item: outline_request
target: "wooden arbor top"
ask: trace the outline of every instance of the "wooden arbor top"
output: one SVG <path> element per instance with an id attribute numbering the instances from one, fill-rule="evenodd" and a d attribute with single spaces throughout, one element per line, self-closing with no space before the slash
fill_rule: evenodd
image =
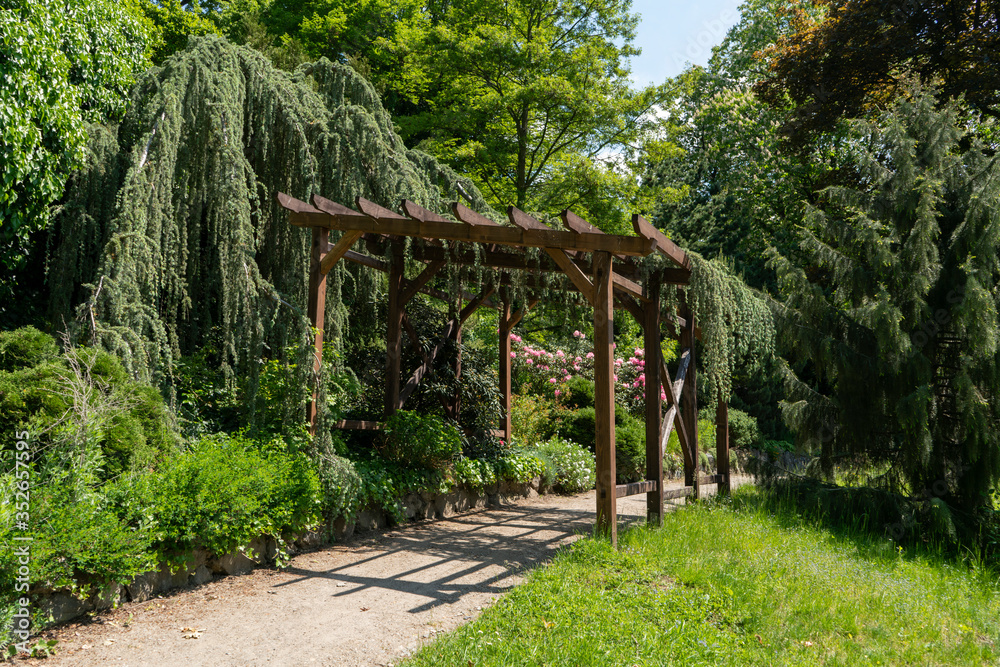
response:
<path id="1" fill-rule="evenodd" d="M 426 241 L 413 251 L 413 258 L 424 262 L 451 261 L 461 264 L 478 264 L 503 270 L 557 271 L 565 274 L 579 291 L 592 302 L 592 287 L 584 272 L 590 272 L 591 263 L 582 253 L 611 252 L 621 261 L 616 263 L 613 279 L 616 291 L 643 298 L 642 287 L 636 283 L 640 273 L 633 257 L 647 255 L 655 250 L 670 260 L 671 266 L 664 269 L 660 278 L 663 283 L 686 284 L 690 277 L 690 260 L 684 251 L 640 216 L 633 216 L 633 226 L 638 236 L 609 235 L 602 232 L 568 210 L 560 214 L 566 230 L 553 229 L 514 207 L 507 209 L 512 226 L 502 226 L 458 203 L 452 204 L 452 211 L 459 222 L 450 221 L 407 200 L 402 201 L 403 216 L 360 197 L 356 201 L 359 212 L 316 195 L 312 196 L 312 205 L 279 192 L 278 203 L 289 212 L 289 222 L 296 226 L 343 231 L 340 241 L 323 253 L 321 270 L 325 275 L 340 258 L 372 265 L 349 249 L 361 236 L 371 243 L 384 242 L 387 237 L 409 237 Z M 480 244 L 486 248 L 477 257 L 459 250 L 448 252 L 439 246 L 441 240 Z M 552 261 L 533 261 L 521 251 L 526 248 L 542 248 Z"/>

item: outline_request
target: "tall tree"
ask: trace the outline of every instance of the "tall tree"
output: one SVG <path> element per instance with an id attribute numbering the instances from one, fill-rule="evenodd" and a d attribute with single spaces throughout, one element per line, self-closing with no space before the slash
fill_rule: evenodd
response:
<path id="1" fill-rule="evenodd" d="M 789 373 L 790 399 L 782 408 L 804 444 L 821 447 L 825 471 L 830 474 L 834 461 L 847 466 L 859 454 L 864 465 L 891 463 L 882 481 L 917 495 L 929 489 L 961 508 L 976 508 L 989 501 L 987 493 L 1000 477 L 1000 349 L 998 310 L 1000 279 L 1000 170 L 993 148 L 978 137 L 994 130 L 992 124 L 977 124 L 972 113 L 953 102 L 939 107 L 935 95 L 916 91 L 901 99 L 874 121 L 853 121 L 850 139 L 842 148 L 841 163 L 855 185 L 826 188 L 820 206 L 811 208 L 799 236 L 803 263 L 774 252 L 772 257 L 787 299 L 780 307 L 780 336 L 792 358 L 807 364 L 816 381 L 809 386 Z"/>
<path id="2" fill-rule="evenodd" d="M 936 83 L 946 99 L 962 95 L 968 103 L 981 112 L 997 115 L 1000 111 L 1000 73 L 995 62 L 1000 46 L 1000 1 L 989 0 L 817 0 L 823 11 L 815 15 L 799 9 L 794 17 L 795 32 L 781 39 L 770 52 L 771 75 L 758 86 L 764 98 L 783 108 L 790 98 L 796 109 L 787 129 L 797 141 L 806 142 L 815 132 L 831 130 L 839 119 L 861 117 L 868 109 L 884 109 L 907 84 L 907 79 L 914 75 L 924 83 Z"/>
<path id="3" fill-rule="evenodd" d="M 408 44 L 406 77 L 401 83 L 406 94 L 427 106 L 425 111 L 399 121 L 405 136 L 471 174 L 496 204 L 549 208 L 579 204 L 579 195 L 564 182 L 580 182 L 573 173 L 613 177 L 613 170 L 593 171 L 600 157 L 612 158 L 629 149 L 657 124 L 652 110 L 667 97 L 664 86 L 634 91 L 628 78 L 628 59 L 638 52 L 631 46 L 638 17 L 629 13 L 630 0 L 538 0 L 490 1 L 457 0 L 422 34 L 416 34 Z"/>
<path id="4" fill-rule="evenodd" d="M 61 196 L 68 175 L 83 162 L 86 139 L 85 124 L 120 118 L 126 108 L 127 94 L 136 74 L 148 66 L 147 41 L 149 28 L 134 2 L 68 0 L 57 2 L 50 0 L 0 0 L 0 115 L 0 265 L 9 272 L 18 268 L 24 261 L 32 233 L 47 225 L 50 205 Z M 0 279 L 5 303 L 10 296 L 8 280 Z"/>

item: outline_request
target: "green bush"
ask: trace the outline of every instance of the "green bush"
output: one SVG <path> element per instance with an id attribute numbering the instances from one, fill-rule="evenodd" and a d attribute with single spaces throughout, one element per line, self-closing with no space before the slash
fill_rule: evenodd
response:
<path id="1" fill-rule="evenodd" d="M 590 407 L 568 412 L 564 417 L 558 433 L 560 437 L 584 447 L 593 452 L 596 446 L 596 415 L 594 407 Z"/>
<path id="2" fill-rule="evenodd" d="M 616 415 L 615 442 L 616 456 L 616 475 L 618 484 L 637 481 L 645 479 L 646 457 L 645 430 L 645 423 L 623 410 L 617 410 Z"/>
<path id="3" fill-rule="evenodd" d="M 61 354 L 53 338 L 30 326 L 13 331 L 0 332 L 0 431 L 28 430 L 32 435 L 41 478 L 63 471 L 73 474 L 83 485 L 93 485 L 133 471 L 147 470 L 176 449 L 179 439 L 173 419 L 157 389 L 132 381 L 117 357 L 103 351 L 89 348 L 73 348 Z"/>
<path id="4" fill-rule="evenodd" d="M 764 445 L 764 440 L 756 418 L 740 410 L 730 408 L 728 412 L 728 422 L 731 448 L 747 448 L 758 449 Z"/>
<path id="5" fill-rule="evenodd" d="M 619 482 L 640 480 L 645 478 L 645 424 L 620 406 L 616 406 L 615 418 L 616 476 Z M 559 431 L 560 437 L 585 447 L 593 452 L 596 450 L 596 414 L 594 408 L 590 407 L 566 413 Z"/>
<path id="6" fill-rule="evenodd" d="M 559 406 L 554 400 L 531 394 L 516 394 L 512 396 L 511 417 L 512 440 L 525 446 L 531 446 L 537 443 L 546 441 L 554 435 L 561 421 L 560 416 L 564 411 L 559 410 Z"/>
<path id="7" fill-rule="evenodd" d="M 323 498 L 323 514 L 331 524 L 335 520 L 341 517 L 350 518 L 360 509 L 364 496 L 364 481 L 352 461 L 335 454 L 330 454 L 319 458 L 317 467 Z"/>
<path id="8" fill-rule="evenodd" d="M 386 423 L 384 444 L 381 449 L 382 456 L 388 461 L 397 465 L 437 470 L 443 469 L 461 453 L 462 444 L 461 435 L 455 426 L 433 415 L 422 415 L 415 412 L 399 410 L 394 413 Z"/>
<path id="9" fill-rule="evenodd" d="M 153 535 L 157 547 L 163 556 L 172 556 L 200 548 L 216 554 L 224 554 L 260 535 L 269 535 L 281 541 L 285 533 L 299 532 L 318 523 L 322 504 L 319 480 L 310 462 L 301 454 L 284 451 L 283 440 L 262 444 L 243 437 L 220 434 L 201 439 L 186 453 L 171 460 L 152 476 L 148 489 L 149 512 L 154 518 Z"/>
<path id="10" fill-rule="evenodd" d="M 566 493 L 576 493 L 593 488 L 596 482 L 596 463 L 593 453 L 583 447 L 565 439 L 554 437 L 548 441 L 526 450 L 522 453 L 538 458 L 544 464 L 543 481 L 557 492 Z"/>
<path id="11" fill-rule="evenodd" d="M 593 408 L 595 404 L 595 387 L 593 382 L 577 375 L 565 384 L 568 390 L 568 394 L 564 401 L 565 405 L 572 409 L 589 408 Z"/>

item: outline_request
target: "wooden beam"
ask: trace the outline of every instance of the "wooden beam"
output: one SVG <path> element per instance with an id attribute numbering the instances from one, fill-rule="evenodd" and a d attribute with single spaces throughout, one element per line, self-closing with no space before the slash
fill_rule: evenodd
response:
<path id="1" fill-rule="evenodd" d="M 314 380 L 312 398 L 307 407 L 307 420 L 310 425 L 310 435 L 316 435 L 318 413 L 318 388 L 323 352 L 325 317 L 326 272 L 322 271 L 323 250 L 328 244 L 329 231 L 321 228 L 313 228 L 310 255 L 310 264 L 307 311 L 308 317 L 315 332 L 314 343 Z"/>
<path id="2" fill-rule="evenodd" d="M 729 494 L 731 490 L 730 486 L 729 445 L 728 410 L 728 404 L 720 395 L 717 403 L 716 418 L 716 451 L 717 471 L 720 478 L 718 492 L 720 494 Z"/>
<path id="3" fill-rule="evenodd" d="M 647 494 L 654 493 L 658 496 L 662 490 L 662 485 L 654 480 L 643 481 L 616 485 L 615 490 L 616 499 L 645 493 Z"/>
<path id="4" fill-rule="evenodd" d="M 647 284 L 649 300 L 643 307 L 644 357 L 645 397 L 646 480 L 655 482 L 654 486 L 647 491 L 647 524 L 654 526 L 662 526 L 663 514 L 662 482 L 663 474 L 663 451 L 660 446 L 661 416 L 661 382 L 669 381 L 667 377 L 661 378 L 661 364 L 656 361 L 662 358 L 660 337 L 659 298 L 659 284 L 654 279 Z"/>
<path id="5" fill-rule="evenodd" d="M 466 224 L 471 226 L 492 227 L 500 226 L 495 221 L 479 213 L 468 208 L 460 203 L 456 202 L 452 204 L 453 213 L 457 219 Z"/>
<path id="6" fill-rule="evenodd" d="M 354 263 L 370 267 L 383 272 L 389 272 L 389 265 L 385 261 L 349 249 L 344 255 L 344 258 Z"/>
<path id="7" fill-rule="evenodd" d="M 664 495 L 664 499 L 675 499 L 685 497 L 692 495 L 694 491 L 692 487 L 685 486 L 680 488 L 675 489 L 665 490 Z"/>
<path id="8" fill-rule="evenodd" d="M 415 220 L 424 221 L 449 222 L 449 220 L 404 198 L 401 205 L 405 215 Z"/>
<path id="9" fill-rule="evenodd" d="M 484 304 L 487 300 L 496 290 L 495 286 L 488 286 L 459 312 L 459 324 L 460 326 L 480 307 Z"/>
<path id="10" fill-rule="evenodd" d="M 617 544 L 617 536 L 615 438 L 615 404 L 613 370 L 613 320 L 612 257 L 609 252 L 599 252 L 594 255 L 594 335 L 595 423 L 597 512 L 596 529 L 598 533 L 608 535 L 613 546 Z"/>
<path id="11" fill-rule="evenodd" d="M 694 459 L 689 443 L 687 426 L 682 416 L 681 407 L 681 392 L 684 385 L 691 358 L 690 348 L 682 351 L 674 381 L 670 383 L 670 376 L 661 352 L 659 363 L 663 380 L 663 386 L 669 407 L 661 431 L 661 448 L 665 451 L 670 429 L 676 426 L 686 469 L 695 466 Z"/>
<path id="12" fill-rule="evenodd" d="M 327 274 L 351 247 L 362 234 L 361 232 L 353 231 L 345 231 L 340 238 L 323 257 L 320 266 L 320 273 Z"/>
<path id="13" fill-rule="evenodd" d="M 308 227 L 317 226 L 331 229 L 352 230 L 379 234 L 417 237 L 480 243 L 493 243 L 503 245 L 589 251 L 605 251 L 630 255 L 648 255 L 654 248 L 656 243 L 648 239 L 616 235 L 576 234 L 559 230 L 529 230 L 497 226 L 489 227 L 447 222 L 417 221 L 395 214 L 390 217 L 372 217 L 360 213 L 346 214 L 335 214 L 318 211 L 301 210 L 299 204 L 309 206 L 300 201 L 295 205 L 287 195 L 279 193 L 279 203 L 289 211 L 289 220 L 292 225 Z M 315 199 L 318 205 L 324 199 L 316 195 Z"/>
<path id="14" fill-rule="evenodd" d="M 404 286 L 400 296 L 400 301 L 401 305 L 405 305 L 418 292 L 425 287 L 428 282 L 447 264 L 444 260 L 430 262 L 413 280 L 408 281 L 404 281 Z"/>
<path id="15" fill-rule="evenodd" d="M 635 214 L 632 218 L 633 228 L 638 236 L 654 241 L 658 250 L 676 264 L 682 268 L 690 271 L 691 267 L 690 259 L 683 250 L 661 232 L 645 220 L 642 216 Z"/>
<path id="16" fill-rule="evenodd" d="M 387 329 L 386 338 L 386 364 L 384 415 L 387 419 L 397 410 L 400 404 L 401 340 L 403 311 L 402 293 L 405 267 L 402 241 L 393 241 L 392 246 L 392 257 L 388 279 Z"/>
<path id="17" fill-rule="evenodd" d="M 699 461 L 697 389 L 697 369 L 695 353 L 694 315 L 689 306 L 685 303 L 680 313 L 688 322 L 688 326 L 682 330 L 680 340 L 681 347 L 690 353 L 686 377 L 683 384 L 682 393 L 683 397 L 680 409 L 686 432 L 688 449 L 692 460 L 691 466 L 685 465 L 685 484 L 694 487 L 693 498 L 698 499 L 700 495 L 698 475 L 699 475 Z"/>
<path id="18" fill-rule="evenodd" d="M 589 302 L 594 305 L 594 286 L 582 271 L 567 254 L 565 250 L 549 248 L 545 248 L 546 253 L 551 257 Z M 507 211 L 510 221 L 515 225 L 526 231 L 533 231 L 550 230 L 547 226 L 515 207 L 510 206 Z"/>
<path id="19" fill-rule="evenodd" d="M 499 340 L 499 389 L 501 396 L 501 416 L 503 423 L 504 441 L 509 444 L 511 436 L 511 380 L 512 374 L 511 351 L 511 334 L 513 315 L 509 298 L 503 298 L 499 318 L 498 336 Z"/>

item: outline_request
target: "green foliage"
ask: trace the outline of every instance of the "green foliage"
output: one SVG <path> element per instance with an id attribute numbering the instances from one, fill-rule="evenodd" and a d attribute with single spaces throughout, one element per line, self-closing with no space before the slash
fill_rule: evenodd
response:
<path id="1" fill-rule="evenodd" d="M 595 386 L 593 382 L 579 376 L 576 376 L 566 383 L 568 394 L 563 402 L 569 409 L 593 408 L 595 399 Z"/>
<path id="2" fill-rule="evenodd" d="M 14 331 L 0 332 L 0 429 L 10 432 L 28 430 L 36 443 L 41 475 L 70 475 L 83 489 L 129 472 L 147 469 L 175 450 L 178 440 L 173 419 L 156 389 L 133 381 L 114 355 L 90 348 L 74 348 L 60 355 L 54 339 L 28 326 Z M 13 446 L 12 441 L 3 447 L 9 451 Z"/>
<path id="3" fill-rule="evenodd" d="M 806 143 L 822 132 L 833 130 L 840 119 L 865 117 L 872 109 L 885 109 L 897 99 L 908 95 L 911 81 L 937 82 L 945 99 L 962 99 L 981 114 L 996 115 L 1000 82 L 992 62 L 1000 43 L 1000 25 L 996 22 L 1000 8 L 993 0 L 925 0 L 917 4 L 900 0 L 881 2 L 851 2 L 847 0 L 824 0 L 817 3 L 824 11 L 812 14 L 797 6 L 792 13 L 794 30 L 764 54 L 770 66 L 770 76 L 758 86 L 764 96 L 780 108 L 795 107 L 785 128 L 795 142 Z"/>
<path id="4" fill-rule="evenodd" d="M 512 440 L 524 446 L 530 447 L 537 443 L 546 441 L 554 434 L 559 422 L 556 415 L 563 414 L 555 400 L 531 394 L 513 394 L 511 402 L 511 418 Z"/>
<path id="5" fill-rule="evenodd" d="M 756 419 L 742 411 L 729 408 L 728 413 L 728 422 L 731 448 L 760 448 L 764 441 Z"/>
<path id="6" fill-rule="evenodd" d="M 134 103 L 118 128 L 93 130 L 93 162 L 71 180 L 65 206 L 51 230 L 50 315 L 54 322 L 77 321 L 77 333 L 120 355 L 130 372 L 171 388 L 175 361 L 210 344 L 217 352 L 211 361 L 230 383 L 236 378 L 245 386 L 247 404 L 252 406 L 262 359 L 280 358 L 281 351 L 297 346 L 305 356 L 312 332 L 302 310 L 306 301 L 310 232 L 288 225 L 287 214 L 272 199 L 277 190 L 306 200 L 313 192 L 350 205 L 358 195 L 392 207 L 404 197 L 440 212 L 460 177 L 425 154 L 406 149 L 372 87 L 351 69 L 325 60 L 301 67 L 293 74 L 277 71 L 260 53 L 213 36 L 195 37 L 163 66 L 146 72 L 133 91 Z M 351 269 L 340 263 L 327 277 L 325 334 L 329 341 L 343 341 L 347 328 L 342 290 L 347 286 L 349 303 L 370 301 L 373 278 L 369 269 Z M 470 183 L 467 187 L 481 211 L 486 206 Z M 309 368 L 306 358 L 281 360 Z"/>
<path id="7" fill-rule="evenodd" d="M 828 188 L 800 231 L 800 252 L 790 257 L 771 253 L 786 301 L 779 305 L 781 340 L 788 355 L 816 379 L 787 372 L 788 399 L 781 407 L 800 447 L 821 454 L 822 474 L 831 479 L 834 458 L 852 457 L 845 465 L 889 465 L 891 470 L 876 481 L 889 490 L 917 493 L 926 488 L 945 487 L 942 499 L 968 510 L 984 505 L 1000 474 L 1000 361 L 997 277 L 1000 273 L 996 248 L 1000 240 L 1000 179 L 993 148 L 976 134 L 992 132 L 993 122 L 979 123 L 958 103 L 940 104 L 932 92 L 916 90 L 877 118 L 850 125 L 850 138 L 836 156 L 848 185 Z"/>
<path id="8" fill-rule="evenodd" d="M 280 541 L 288 534 L 294 534 L 317 524 L 321 507 L 320 486 L 316 473 L 306 457 L 287 450 L 283 441 L 257 442 L 244 437 L 219 434 L 203 438 L 192 445 L 190 451 L 171 459 L 148 479 L 145 490 L 149 513 L 153 518 L 150 530 L 157 549 L 164 556 L 184 555 L 195 549 L 204 549 L 215 554 L 226 554 L 262 535 L 269 535 Z"/>
<path id="9" fill-rule="evenodd" d="M 584 4 L 563 0 L 544 1 L 528 0 L 509 3 L 460 1 L 447 5 L 439 13 L 427 12 L 424 22 L 401 36 L 399 49 L 405 54 L 399 90 L 418 105 L 419 112 L 401 120 L 406 138 L 419 141 L 431 151 L 474 177 L 498 208 L 510 204 L 535 210 L 553 210 L 574 205 L 587 215 L 591 206 L 607 205 L 607 192 L 616 190 L 614 168 L 599 164 L 596 155 L 608 147 L 621 147 L 626 151 L 656 123 L 649 111 L 663 99 L 663 91 L 653 86 L 636 92 L 628 78 L 627 60 L 637 52 L 631 45 L 637 19 L 628 12 L 629 4 L 606 1 Z M 623 211 L 596 210 L 595 222 L 611 228 L 623 226 Z M 475 63 L 489 62 L 485 70 Z"/>
<path id="10" fill-rule="evenodd" d="M 31 232 L 47 226 L 50 205 L 61 196 L 67 177 L 85 161 L 86 123 L 116 120 L 125 112 L 128 90 L 137 74 L 148 66 L 146 55 L 146 26 L 136 16 L 134 3 L 105 0 L 32 1 L 4 0 L 0 3 L 0 80 L 0 150 L 0 262 L 8 271 L 22 264 Z M 0 282 L 6 302 L 13 286 Z"/>
<path id="11" fill-rule="evenodd" d="M 618 483 L 634 482 L 645 479 L 646 461 L 645 423 L 623 410 L 616 411 L 615 441 L 616 478 Z"/>
<path id="12" fill-rule="evenodd" d="M 524 449 L 522 453 L 540 460 L 544 467 L 542 474 L 544 484 L 561 493 L 574 494 L 593 488 L 596 481 L 596 461 L 592 452 L 564 438 L 554 437 L 547 441 Z"/>
<path id="13" fill-rule="evenodd" d="M 220 34 L 219 28 L 216 24 L 202 8 L 198 0 L 191 0 L 183 3 L 179 0 L 138 0 L 141 10 L 151 25 L 150 36 L 151 59 L 154 64 L 160 65 L 170 56 L 186 47 L 189 36 L 196 35 Z"/>
<path id="14" fill-rule="evenodd" d="M 433 415 L 422 415 L 411 411 L 397 410 L 385 423 L 385 439 L 380 451 L 383 457 L 388 461 L 396 464 L 428 469 L 442 469 L 452 462 L 461 452 L 461 435 L 456 426 Z"/>

